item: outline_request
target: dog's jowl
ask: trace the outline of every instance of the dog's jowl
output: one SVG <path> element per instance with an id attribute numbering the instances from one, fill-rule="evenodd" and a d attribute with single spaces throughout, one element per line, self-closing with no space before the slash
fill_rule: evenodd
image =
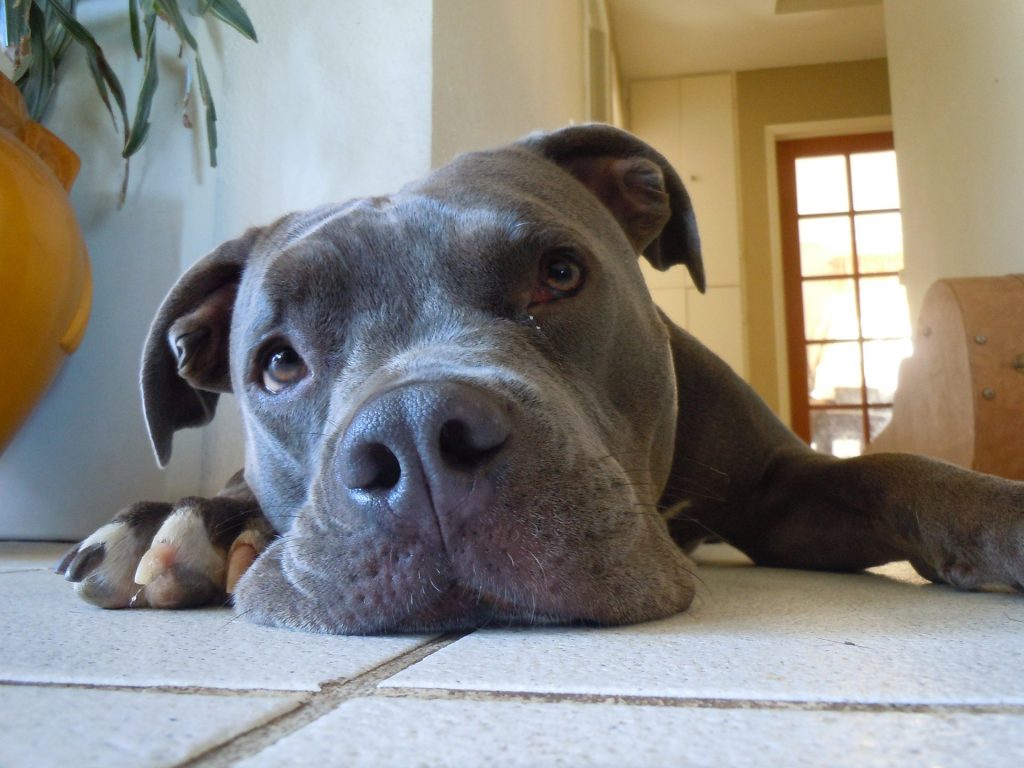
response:
<path id="1" fill-rule="evenodd" d="M 701 290 L 705 281 L 692 207 L 678 176 L 657 152 L 626 132 L 593 124 L 535 136 L 495 151 L 469 154 L 395 194 L 296 213 L 225 244 L 191 268 L 171 291 L 154 321 L 143 356 L 142 385 L 146 418 L 160 463 L 170 459 L 173 432 L 212 420 L 219 392 L 233 392 L 241 405 L 246 435 L 246 465 L 219 497 L 132 505 L 71 551 L 59 567 L 85 600 L 107 607 L 177 607 L 233 601 L 246 618 L 259 622 L 341 633 L 431 630 L 499 623 L 627 623 L 685 611 L 693 596 L 693 566 L 685 553 L 709 534 L 728 540 L 761 564 L 844 571 L 909 558 L 924 576 L 963 587 L 1024 584 L 1024 486 L 922 458 L 893 454 L 841 460 L 815 454 L 782 425 L 751 389 L 714 355 L 656 310 L 640 274 L 638 257 L 661 269 L 684 264 Z"/>

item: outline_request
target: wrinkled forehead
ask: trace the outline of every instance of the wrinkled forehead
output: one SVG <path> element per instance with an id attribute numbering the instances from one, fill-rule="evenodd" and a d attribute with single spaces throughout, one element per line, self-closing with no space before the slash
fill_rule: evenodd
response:
<path id="1" fill-rule="evenodd" d="M 518 253 L 527 259 L 539 250 L 576 242 L 593 251 L 617 233 L 629 249 L 614 222 L 594 196 L 558 167 L 526 151 L 505 150 L 466 155 L 393 195 L 367 198 L 325 207 L 283 220 L 265 239 L 262 255 L 246 280 L 257 282 L 273 305 L 286 305 L 303 299 L 312 287 L 351 298 L 354 291 L 375 296 L 399 274 L 406 281 L 404 295 L 413 296 L 419 283 L 437 285 L 439 276 L 470 266 L 477 269 L 515 271 Z"/>
<path id="2" fill-rule="evenodd" d="M 248 276 L 272 304 L 292 304 L 300 302 L 312 292 L 352 298 L 355 292 L 378 294 L 392 283 L 403 282 L 404 295 L 413 296 L 422 285 L 436 278 L 436 273 L 449 265 L 470 260 L 475 253 L 513 247 L 531 230 L 515 212 L 460 208 L 429 198 L 404 195 L 391 198 L 366 199 L 349 203 L 314 227 L 297 227 L 287 237 L 268 244 L 259 264 Z"/>

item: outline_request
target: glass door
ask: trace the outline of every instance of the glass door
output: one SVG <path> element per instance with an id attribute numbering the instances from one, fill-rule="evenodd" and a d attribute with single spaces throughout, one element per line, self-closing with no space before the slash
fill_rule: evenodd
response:
<path id="1" fill-rule="evenodd" d="M 896 160 L 891 133 L 779 142 L 777 147 L 786 306 L 791 408 L 794 428 L 814 449 L 839 456 L 859 455 L 889 421 L 900 362 L 912 353 L 910 320 L 905 290 L 899 279 L 903 264 L 902 232 Z"/>

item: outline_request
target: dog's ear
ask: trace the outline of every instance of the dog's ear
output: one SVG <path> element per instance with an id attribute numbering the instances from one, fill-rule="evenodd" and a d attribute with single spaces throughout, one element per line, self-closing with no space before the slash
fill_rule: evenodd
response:
<path id="1" fill-rule="evenodd" d="M 141 377 L 143 407 L 151 441 L 160 465 L 165 466 L 170 458 L 173 433 L 180 428 L 205 425 L 213 418 L 219 393 L 231 391 L 228 358 L 230 325 L 239 283 L 247 259 L 261 233 L 260 229 L 254 228 L 238 239 L 227 242 L 199 261 L 180 278 L 163 302 L 151 326 L 144 350 Z"/>
<path id="2" fill-rule="evenodd" d="M 705 291 L 705 278 L 695 217 L 689 196 L 678 175 L 661 154 L 632 134 L 605 124 L 588 124 L 529 136 L 521 143 L 566 169 L 595 194 L 614 215 L 638 253 L 642 253 L 654 267 L 663 271 L 674 265 L 685 264 L 698 290 Z"/>

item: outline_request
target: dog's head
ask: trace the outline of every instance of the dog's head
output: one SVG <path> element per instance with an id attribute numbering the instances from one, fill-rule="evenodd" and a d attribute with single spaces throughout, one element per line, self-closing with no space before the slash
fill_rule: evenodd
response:
<path id="1" fill-rule="evenodd" d="M 657 152 L 625 132 L 595 124 L 534 136 L 500 150 L 465 155 L 393 196 L 365 199 L 296 214 L 221 246 L 186 273 L 167 298 L 154 323 L 145 352 L 142 382 L 147 420 L 158 457 L 167 462 L 174 430 L 210 421 L 220 391 L 238 397 L 246 431 L 246 477 L 265 513 L 281 534 L 238 585 L 236 604 L 257 621 L 336 632 L 419 630 L 511 622 L 626 623 L 685 610 L 693 594 L 688 559 L 671 541 L 657 506 L 671 465 L 677 406 L 668 333 L 642 281 L 637 253 L 662 269 L 685 263 L 700 288 L 703 276 L 692 209 L 679 178 Z"/>

